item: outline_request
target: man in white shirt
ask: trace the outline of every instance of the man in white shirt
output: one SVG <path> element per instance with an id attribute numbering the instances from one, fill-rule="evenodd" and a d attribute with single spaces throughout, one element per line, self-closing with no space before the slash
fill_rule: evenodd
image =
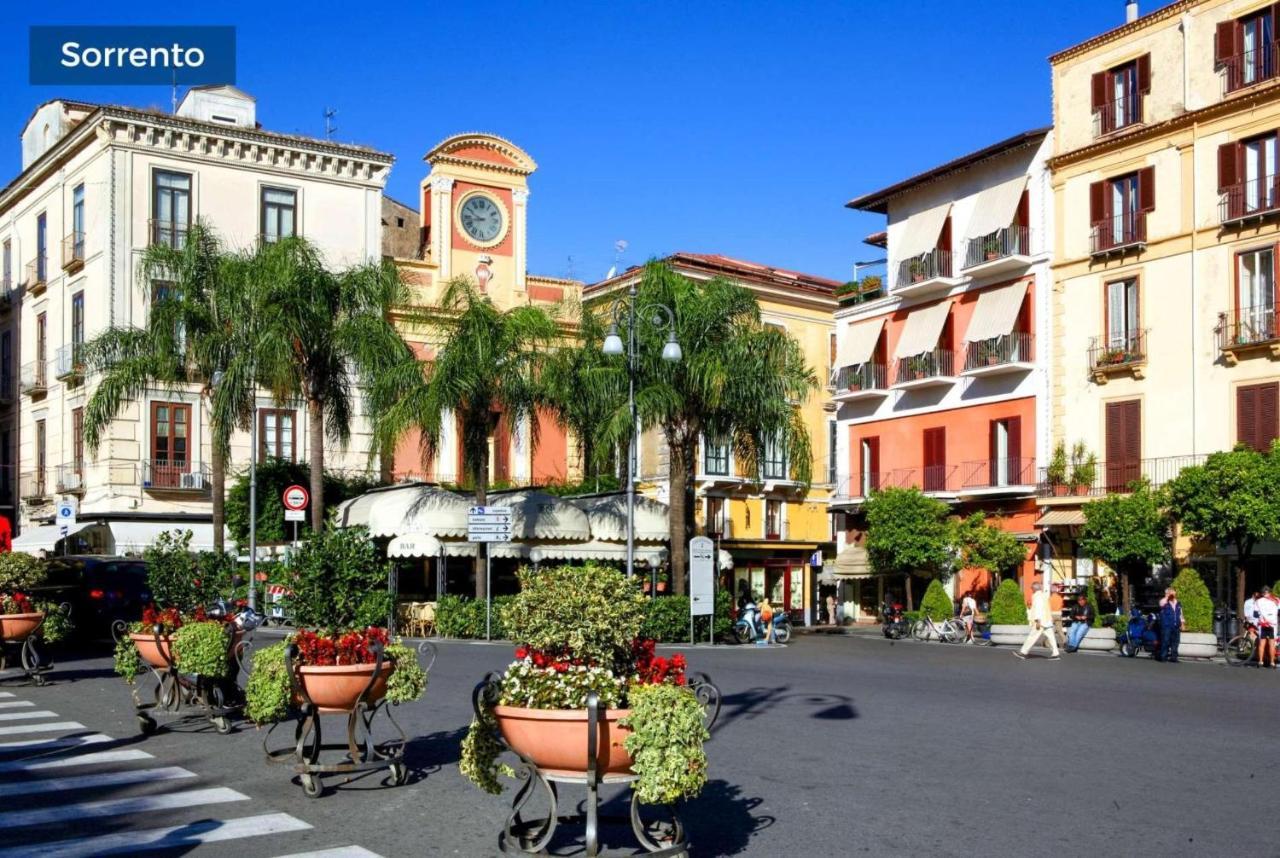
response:
<path id="1" fill-rule="evenodd" d="M 1050 651 L 1049 659 L 1059 659 L 1060 655 L 1053 624 L 1053 617 L 1049 602 L 1049 596 L 1039 581 L 1033 584 L 1033 595 L 1027 614 L 1031 629 L 1020 650 L 1013 654 L 1020 659 L 1025 659 L 1031 650 L 1042 636 L 1047 640 Z"/>
<path id="2" fill-rule="evenodd" d="M 1259 639 L 1257 650 L 1259 666 L 1274 668 L 1276 660 L 1275 640 L 1277 627 L 1280 622 L 1280 604 L 1272 594 L 1270 588 L 1264 586 L 1261 591 L 1261 596 L 1254 600 L 1254 612 L 1258 615 L 1257 620 Z"/>

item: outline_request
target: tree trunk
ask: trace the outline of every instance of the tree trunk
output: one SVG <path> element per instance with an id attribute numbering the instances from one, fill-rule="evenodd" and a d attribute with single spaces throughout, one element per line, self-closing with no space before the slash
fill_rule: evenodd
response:
<path id="1" fill-rule="evenodd" d="M 225 500 L 225 459 L 219 441 L 215 437 L 211 452 L 212 514 L 213 536 L 213 551 L 221 555 L 224 551 Z"/>
<path id="2" fill-rule="evenodd" d="M 1131 573 L 1127 572 L 1118 573 L 1121 580 L 1122 592 L 1122 605 L 1124 614 L 1127 618 L 1131 609 L 1132 599 Z"/>
<path id="3" fill-rule="evenodd" d="M 487 443 L 479 447 L 474 477 L 475 485 L 474 497 L 477 506 L 487 506 L 487 484 L 489 458 Z M 488 552 L 487 543 L 478 551 L 474 561 L 475 595 L 476 600 L 486 600 L 488 593 L 486 575 L 486 556 Z"/>
<path id="4" fill-rule="evenodd" d="M 673 594 L 680 595 L 687 595 L 686 566 L 687 545 L 686 500 L 688 477 L 684 452 L 678 445 L 671 444 L 668 440 L 669 454 L 669 519 L 670 565 Z"/>
<path id="5" fill-rule="evenodd" d="M 319 533 L 323 530 L 324 520 L 323 480 L 324 474 L 324 402 L 318 399 L 308 399 L 308 414 L 309 450 L 311 522 L 313 532 Z"/>
<path id="6" fill-rule="evenodd" d="M 914 611 L 912 583 L 912 574 L 907 572 L 904 576 L 905 580 L 904 585 L 905 602 L 906 606 L 905 611 Z"/>

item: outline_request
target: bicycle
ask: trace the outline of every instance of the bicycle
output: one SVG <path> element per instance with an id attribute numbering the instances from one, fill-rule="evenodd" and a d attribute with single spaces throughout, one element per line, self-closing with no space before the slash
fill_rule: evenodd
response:
<path id="1" fill-rule="evenodd" d="M 950 618 L 943 620 L 940 624 L 936 623 L 928 616 L 923 616 L 912 626 L 912 637 L 923 642 L 934 639 L 944 643 L 954 643 L 964 639 L 966 633 L 962 623 Z"/>
<path id="2" fill-rule="evenodd" d="M 1252 661 L 1256 651 L 1256 636 L 1250 631 L 1231 639 L 1223 648 L 1223 652 L 1226 662 L 1233 666 L 1242 666 Z"/>

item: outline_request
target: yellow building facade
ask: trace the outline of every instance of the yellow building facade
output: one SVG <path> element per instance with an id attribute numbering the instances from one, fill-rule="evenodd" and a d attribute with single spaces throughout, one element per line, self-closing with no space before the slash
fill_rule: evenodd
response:
<path id="1" fill-rule="evenodd" d="M 824 555 L 834 553 L 831 518 L 828 509 L 835 479 L 835 413 L 826 388 L 834 356 L 836 281 L 721 256 L 680 252 L 663 260 L 676 272 L 695 281 L 721 277 L 750 290 L 758 300 L 763 323 L 783 328 L 798 344 L 823 385 L 800 404 L 811 439 L 813 481 L 807 489 L 794 480 L 785 454 L 760 462 L 759 474 L 748 473 L 729 448 L 701 443 L 693 479 L 696 532 L 710 536 L 733 557 L 733 570 L 723 572 L 721 584 L 737 593 L 742 586 L 768 597 L 774 606 L 785 605 L 795 622 L 814 622 L 817 606 L 816 576 Z M 658 432 L 646 432 L 639 445 L 638 479 L 641 492 L 665 503 L 669 500 L 668 461 L 665 443 Z M 643 274 L 638 267 L 584 289 L 584 301 L 606 300 L 604 296 L 621 293 Z"/>

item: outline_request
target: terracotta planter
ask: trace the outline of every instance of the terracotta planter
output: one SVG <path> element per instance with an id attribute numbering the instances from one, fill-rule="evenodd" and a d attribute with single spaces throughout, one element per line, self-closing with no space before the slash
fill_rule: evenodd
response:
<path id="1" fill-rule="evenodd" d="M 300 666 L 299 671 L 299 680 L 310 700 L 323 712 L 349 712 L 356 706 L 373 673 L 374 663 L 355 665 L 323 666 Z M 371 704 L 385 697 L 387 680 L 394 668 L 394 662 L 385 660 L 379 674 L 365 702 Z"/>
<path id="2" fill-rule="evenodd" d="M 667 582 L 663 581 L 658 581 L 657 588 L 658 592 L 665 592 L 667 589 Z"/>
<path id="3" fill-rule="evenodd" d="M 507 706 L 495 706 L 493 712 L 501 734 L 512 749 L 532 760 L 546 773 L 585 773 L 587 762 L 587 710 L 546 710 Z M 624 774 L 631 772 L 632 760 L 624 747 L 625 738 L 632 732 L 616 723 L 630 715 L 630 710 L 601 710 L 596 758 L 600 774 Z"/>
<path id="4" fill-rule="evenodd" d="M 0 615 L 0 639 L 8 641 L 21 641 L 26 639 L 38 629 L 45 616 L 43 612 Z"/>
<path id="5" fill-rule="evenodd" d="M 138 651 L 141 658 L 152 667 L 159 669 L 169 669 L 169 659 L 176 660 L 172 650 L 171 636 L 167 634 L 160 635 L 158 645 L 155 634 L 147 632 L 140 633 L 130 633 L 130 637 Z M 235 632 L 235 644 L 239 643 L 245 633 L 238 628 Z"/>
<path id="6" fill-rule="evenodd" d="M 1055 484 L 1053 487 L 1054 496 L 1061 497 L 1067 496 L 1070 490 L 1068 486 L 1060 484 Z"/>

